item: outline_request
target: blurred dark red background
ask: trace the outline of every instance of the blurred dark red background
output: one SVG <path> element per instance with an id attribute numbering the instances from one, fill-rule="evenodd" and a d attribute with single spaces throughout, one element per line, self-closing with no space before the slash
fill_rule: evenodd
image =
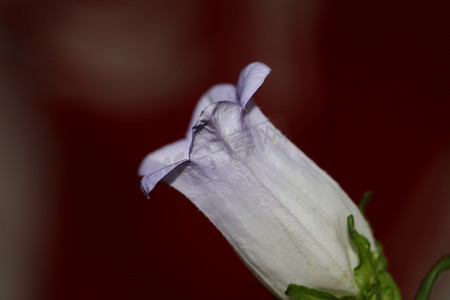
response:
<path id="1" fill-rule="evenodd" d="M 450 124 L 449 119 L 450 49 L 448 8 L 437 4 L 295 1 L 237 1 L 217 2 L 197 1 L 81 1 L 7 1 L 1 4 L 0 26 L 1 68 L 0 106 L 2 119 L 2 189 L 6 192 L 0 201 L 4 245 L 0 260 L 7 267 L 0 270 L 0 282 L 5 299 L 234 299 L 273 299 L 240 261 L 217 230 L 183 195 L 163 184 L 158 185 L 148 201 L 140 191 L 137 169 L 142 158 L 149 152 L 183 136 L 196 101 L 211 85 L 222 82 L 235 82 L 241 69 L 251 61 L 262 61 L 274 70 L 254 97 L 262 109 L 288 137 L 338 181 L 356 203 L 364 191 L 372 188 L 376 194 L 368 209 L 368 216 L 389 260 L 391 272 L 401 288 L 405 299 L 412 298 L 424 273 L 442 255 L 450 252 Z M 447 299 L 450 294 L 448 274 L 439 283 L 433 299 Z"/>

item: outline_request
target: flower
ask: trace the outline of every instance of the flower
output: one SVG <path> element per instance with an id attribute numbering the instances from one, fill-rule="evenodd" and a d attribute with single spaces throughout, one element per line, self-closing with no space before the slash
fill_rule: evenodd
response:
<path id="1" fill-rule="evenodd" d="M 358 209 L 336 182 L 275 128 L 254 103 L 252 96 L 261 85 L 271 70 L 265 65 L 257 62 L 249 65 L 241 72 L 237 85 L 225 84 L 214 86 L 202 96 L 195 109 L 186 137 L 151 153 L 143 160 L 139 172 L 142 177 L 141 186 L 147 196 L 159 180 L 166 182 L 189 198 L 222 233 L 243 261 L 265 286 L 280 299 L 288 299 L 284 292 L 289 284 L 293 283 L 331 292 L 336 295 L 358 294 L 359 290 L 354 281 L 353 269 L 358 263 L 358 258 L 347 231 L 347 216 L 353 215 L 358 232 L 369 238 L 370 245 L 374 245 L 374 240 L 368 224 Z"/>

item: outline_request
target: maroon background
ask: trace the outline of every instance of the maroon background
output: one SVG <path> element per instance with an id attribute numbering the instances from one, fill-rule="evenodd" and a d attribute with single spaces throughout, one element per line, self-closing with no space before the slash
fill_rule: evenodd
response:
<path id="1" fill-rule="evenodd" d="M 155 4 L 152 17 L 161 9 L 164 17 L 195 14 L 188 31 L 182 29 L 184 18 L 176 25 L 175 38 L 182 47 L 175 52 L 182 61 L 190 61 L 187 49 L 205 48 L 208 55 L 198 69 L 184 68 L 171 70 L 188 81 L 191 69 L 196 75 L 194 83 L 156 96 L 136 96 L 136 106 L 109 106 L 98 94 L 72 92 L 90 85 L 96 91 L 96 81 L 73 66 L 66 64 L 65 53 L 55 49 L 45 34 L 55 26 L 61 8 L 71 3 L 44 2 L 39 5 L 28 3 L 6 5 L 3 11 L 4 25 L 14 49 L 9 59 L 20 88 L 29 91 L 29 105 L 47 120 L 49 134 L 55 139 L 52 155 L 58 158 L 58 175 L 52 184 L 52 197 L 47 199 L 52 211 L 49 242 L 45 244 L 46 264 L 38 276 L 40 299 L 271 299 L 271 295 L 263 288 L 239 260 L 225 240 L 206 218 L 182 195 L 164 184 L 158 185 L 148 201 L 140 191 L 136 168 L 147 153 L 182 136 L 197 98 L 211 85 L 221 82 L 235 82 L 242 67 L 253 61 L 263 61 L 274 69 L 254 99 L 288 137 L 338 181 L 356 203 L 367 188 L 375 190 L 375 197 L 367 210 L 377 237 L 384 245 L 391 272 L 401 287 L 405 300 L 412 297 L 424 272 L 441 255 L 450 251 L 449 211 L 450 137 L 449 110 L 450 54 L 448 9 L 434 5 L 371 4 L 356 2 L 325 2 L 315 6 L 292 1 L 279 13 L 275 0 L 268 16 L 260 13 L 258 1 L 250 2 L 229 1 L 225 4 L 212 4 L 207 1 L 197 1 L 185 11 L 175 3 Z M 143 23 L 144 30 L 154 29 L 164 36 L 163 24 Z M 126 2 L 125 7 L 142 6 L 142 2 Z M 102 2 L 95 4 L 106 9 L 115 4 Z M 306 20 L 308 15 L 316 15 L 314 21 Z M 69 92 L 61 92 L 59 86 L 65 86 Z M 148 71 L 157 77 L 157 69 Z M 306 31 L 308 24 L 316 29 Z"/>

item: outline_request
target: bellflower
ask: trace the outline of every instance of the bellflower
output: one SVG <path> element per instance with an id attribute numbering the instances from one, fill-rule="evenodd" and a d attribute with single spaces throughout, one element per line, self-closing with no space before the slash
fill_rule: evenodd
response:
<path id="1" fill-rule="evenodd" d="M 346 219 L 353 214 L 355 227 L 374 247 L 374 240 L 368 224 L 356 206 L 336 182 L 275 128 L 255 104 L 252 97 L 270 72 L 269 68 L 261 63 L 252 63 L 241 72 L 237 85 L 225 84 L 214 86 L 202 96 L 195 109 L 186 136 L 149 154 L 142 162 L 139 173 L 143 177 L 140 185 L 147 196 L 159 181 L 167 183 L 185 195 L 195 204 L 222 233 L 243 261 L 263 284 L 279 299 L 288 299 L 284 293 L 288 285 L 292 283 L 326 291 L 338 295 L 358 295 L 360 291 L 355 283 L 353 270 L 358 264 L 358 255 L 349 236 Z"/>

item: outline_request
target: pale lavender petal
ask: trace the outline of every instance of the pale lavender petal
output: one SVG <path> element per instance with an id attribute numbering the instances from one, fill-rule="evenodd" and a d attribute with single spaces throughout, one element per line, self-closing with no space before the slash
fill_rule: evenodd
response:
<path id="1" fill-rule="evenodd" d="M 181 140 L 176 141 L 150 153 L 144 158 L 139 168 L 138 172 L 140 176 L 148 175 L 161 169 L 165 167 L 184 160 L 188 159 L 189 153 L 190 141 L 183 139 L 179 139 Z"/>
<path id="2" fill-rule="evenodd" d="M 284 292 L 288 284 L 294 283 L 328 291 L 338 295 L 359 293 L 353 278 L 353 268 L 358 264 L 358 259 L 349 239 L 346 221 L 347 215 L 354 215 L 357 230 L 374 245 L 373 236 L 367 223 L 358 209 L 337 183 L 282 134 L 273 125 L 262 113 L 251 98 L 271 70 L 263 63 L 252 63 L 242 71 L 236 88 L 231 85 L 218 85 L 209 90 L 200 100 L 194 112 L 186 138 L 151 153 L 143 162 L 140 173 L 147 175 L 142 178 L 141 187 L 147 195 L 161 179 L 188 197 L 210 220 L 223 234 L 246 264 L 262 282 L 280 299 L 288 299 Z"/>
<path id="3" fill-rule="evenodd" d="M 160 181 L 167 175 L 178 167 L 182 165 L 184 163 L 189 162 L 189 160 L 185 159 L 168 166 L 166 166 L 159 170 L 157 170 L 141 178 L 141 188 L 144 193 L 148 197 L 150 192 L 152 191 L 156 184 Z"/>
<path id="4" fill-rule="evenodd" d="M 263 124 L 270 121 L 269 120 L 262 112 L 257 105 L 253 99 L 250 99 L 247 103 L 245 107 L 244 121 L 248 127 L 253 128 L 262 124 Z"/>
<path id="5" fill-rule="evenodd" d="M 252 101 L 248 103 L 243 117 L 251 137 L 252 144 L 246 147 L 253 149 L 252 155 L 247 158 L 248 164 L 257 165 L 262 177 L 266 174 L 277 174 L 278 185 L 282 187 L 283 191 L 290 192 L 297 190 L 291 197 L 295 197 L 295 193 L 307 195 L 309 204 L 319 207 L 327 208 L 324 212 L 324 220 L 332 220 L 329 226 L 340 228 L 335 234 L 343 246 L 348 242 L 347 225 L 342 216 L 353 214 L 355 219 L 357 230 L 369 239 L 374 251 L 375 245 L 371 231 L 366 221 L 352 201 L 337 183 L 323 170 L 319 167 L 294 144 L 288 139 L 265 117 L 257 106 Z M 358 261 L 356 255 L 352 251 L 347 254 L 352 267 L 356 265 Z M 294 212 L 296 208 L 291 208 Z"/>
<path id="6" fill-rule="evenodd" d="M 251 134 L 254 152 L 262 157 L 271 157 L 271 163 L 266 168 L 267 172 L 275 172 L 284 178 L 284 181 L 290 184 L 297 185 L 303 182 L 302 186 L 307 187 L 313 201 L 321 201 L 324 206 L 329 199 L 338 198 L 345 198 L 342 201 L 338 199 L 331 204 L 335 210 L 339 208 L 340 211 L 347 211 L 354 208 L 353 203 L 336 182 L 324 171 L 319 167 L 294 144 L 285 137 L 270 121 L 261 111 L 256 105 L 252 98 L 247 104 L 246 109 L 243 116 L 246 126 Z M 359 218 L 360 214 L 355 215 L 357 224 L 365 224 L 365 222 L 360 222 Z M 365 234 L 369 229 L 369 227 L 362 229 Z M 303 170 L 307 172 L 301 172 Z"/>
<path id="7" fill-rule="evenodd" d="M 220 230 L 244 261 L 262 282 L 281 299 L 287 299 L 283 293 L 289 283 L 293 282 L 315 288 L 328 290 L 337 293 L 357 293 L 357 288 L 354 283 L 352 271 L 355 254 L 349 243 L 346 226 L 346 218 L 350 213 L 358 217 L 359 230 L 371 236 L 365 221 L 360 215 L 356 207 L 334 182 L 330 184 L 328 176 L 311 161 L 296 147 L 288 141 L 284 145 L 280 135 L 274 136 L 279 140 L 269 139 L 265 149 L 257 149 L 256 138 L 251 128 L 246 127 L 245 119 L 245 110 L 239 105 L 223 102 L 205 108 L 195 127 L 190 156 L 191 163 L 181 172 L 171 179 L 170 185 L 177 189 L 189 198 L 211 221 Z"/>
<path id="8" fill-rule="evenodd" d="M 269 67 L 262 63 L 258 62 L 254 62 L 245 67 L 241 73 L 239 77 L 238 82 L 236 87 L 239 100 L 242 106 L 244 107 L 248 101 L 262 84 L 270 72 L 271 70 Z"/>
<path id="9" fill-rule="evenodd" d="M 238 102 L 235 85 L 229 84 L 220 84 L 214 86 L 207 91 L 200 99 L 197 104 L 194 110 L 186 135 L 186 139 L 190 140 L 192 137 L 192 127 L 196 124 L 201 113 L 206 107 L 210 105 L 221 101 L 225 101 Z"/>

